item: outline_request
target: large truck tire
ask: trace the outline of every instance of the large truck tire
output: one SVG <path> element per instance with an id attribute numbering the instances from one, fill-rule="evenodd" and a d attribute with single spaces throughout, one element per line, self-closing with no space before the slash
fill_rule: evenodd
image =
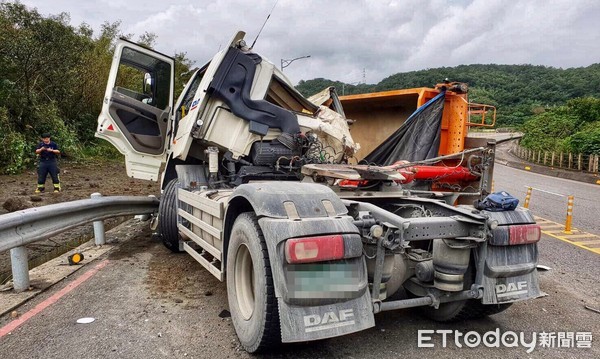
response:
<path id="1" fill-rule="evenodd" d="M 239 215 L 232 228 L 227 253 L 227 292 L 232 321 L 239 340 L 246 351 L 252 353 L 263 351 L 278 346 L 281 342 L 281 335 L 278 305 L 275 293 L 269 258 L 264 237 L 258 223 L 256 216 L 253 212 L 246 212 Z"/>
<path id="2" fill-rule="evenodd" d="M 158 215 L 158 232 L 165 246 L 172 251 L 177 253 L 181 251 L 179 247 L 179 234 L 177 226 L 177 197 L 178 179 L 172 179 L 166 186 L 159 204 Z"/>

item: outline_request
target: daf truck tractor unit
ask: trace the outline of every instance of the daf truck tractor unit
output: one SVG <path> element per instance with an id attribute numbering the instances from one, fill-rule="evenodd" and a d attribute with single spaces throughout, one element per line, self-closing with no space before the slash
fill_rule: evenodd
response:
<path id="1" fill-rule="evenodd" d="M 308 99 L 301 95 L 277 67 L 247 47 L 240 31 L 210 61 L 195 72 L 177 99 L 174 95 L 174 58 L 122 39 L 117 44 L 95 136 L 111 142 L 125 157 L 127 174 L 133 178 L 161 181 L 162 193 L 153 228 L 172 252 L 187 252 L 220 281 L 226 282 L 229 307 L 235 332 L 244 348 L 251 354 L 284 343 L 316 340 L 349 334 L 375 326 L 376 313 L 420 306 L 424 314 L 434 320 L 446 321 L 491 315 L 507 309 L 512 303 L 541 296 L 536 270 L 540 229 L 527 209 L 491 197 L 495 140 L 468 137 L 473 111 L 465 84 L 444 82 L 434 87 L 338 97 L 332 87 Z"/>

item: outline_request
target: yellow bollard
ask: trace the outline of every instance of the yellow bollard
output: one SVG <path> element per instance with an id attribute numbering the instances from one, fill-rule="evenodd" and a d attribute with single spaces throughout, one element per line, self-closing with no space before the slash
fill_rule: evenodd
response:
<path id="1" fill-rule="evenodd" d="M 523 206 L 524 208 L 528 208 L 532 192 L 532 187 L 528 187 L 527 192 L 525 199 L 524 205 Z"/>
<path id="2" fill-rule="evenodd" d="M 574 196 L 570 195 L 568 198 L 567 214 L 566 218 L 565 227 L 564 233 L 568 233 L 567 234 L 571 233 L 572 219 L 573 208 Z"/>

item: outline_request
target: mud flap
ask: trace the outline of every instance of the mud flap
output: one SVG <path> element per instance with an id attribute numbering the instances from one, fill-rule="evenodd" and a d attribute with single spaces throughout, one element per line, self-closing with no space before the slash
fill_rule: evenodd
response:
<path id="1" fill-rule="evenodd" d="M 361 297 L 340 303 L 318 306 L 298 306 L 287 304 L 282 298 L 278 298 L 281 327 L 282 342 L 291 342 L 308 341 L 335 337 L 359 331 L 373 327 L 375 324 L 371 301 L 368 290 Z"/>
<path id="2" fill-rule="evenodd" d="M 348 271 L 346 279 L 350 278 L 351 282 L 334 290 L 333 286 L 327 293 L 316 289 L 311 298 L 306 296 L 308 288 L 301 290 L 288 287 L 284 266 L 282 242 L 287 238 L 327 233 L 348 233 L 356 230 L 349 218 L 341 217 L 335 219 L 327 218 L 313 218 L 299 221 L 265 218 L 259 220 L 264 235 L 267 241 L 276 295 L 278 299 L 282 338 L 282 342 L 296 342 L 323 339 L 347 334 L 363 330 L 374 326 L 373 308 L 367 287 L 366 266 L 360 257 L 338 262 Z M 324 273 L 315 272 L 313 283 L 320 278 L 322 287 L 331 283 L 333 277 L 318 277 Z M 361 270 L 356 273 L 352 272 L 356 269 L 357 258 Z M 307 300 L 306 304 L 301 305 L 297 303 Z M 337 268 L 339 272 L 344 268 Z M 319 305 L 319 301 L 326 304 Z"/>
<path id="3" fill-rule="evenodd" d="M 508 303 L 545 296 L 546 294 L 540 290 L 537 275 L 535 272 L 527 274 L 513 277 L 503 278 L 493 278 L 485 276 L 483 281 L 484 291 L 484 296 L 482 299 L 482 304 L 497 304 Z"/>
<path id="4" fill-rule="evenodd" d="M 485 264 L 483 280 L 482 284 L 484 288 L 484 295 L 482 299 L 482 304 L 498 304 L 514 302 L 523 300 L 536 298 L 547 295 L 540 290 L 536 268 L 538 253 L 536 244 L 528 244 L 530 245 L 510 246 L 488 246 L 488 251 Z"/>

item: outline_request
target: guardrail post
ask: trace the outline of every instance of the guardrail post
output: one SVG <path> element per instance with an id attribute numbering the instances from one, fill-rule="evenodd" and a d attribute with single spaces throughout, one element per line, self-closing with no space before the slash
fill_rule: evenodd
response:
<path id="1" fill-rule="evenodd" d="M 21 292 L 26 290 L 29 288 L 30 280 L 29 276 L 28 259 L 27 251 L 26 247 L 22 246 L 20 247 L 12 248 L 10 251 L 13 282 L 13 287 L 16 292 Z"/>
<path id="2" fill-rule="evenodd" d="M 564 233 L 571 233 L 572 219 L 574 196 L 570 195 L 568 198 L 567 213 Z"/>
<path id="3" fill-rule="evenodd" d="M 525 196 L 524 208 L 528 208 L 532 192 L 532 187 L 528 187 L 526 197 Z"/>
<path id="4" fill-rule="evenodd" d="M 555 155 L 554 151 L 553 153 L 552 151 L 551 158 L 551 166 L 554 167 Z"/>
<path id="5" fill-rule="evenodd" d="M 97 246 L 104 245 L 105 243 L 105 233 L 104 224 L 102 220 L 98 221 L 94 221 L 93 224 L 95 240 L 95 245 Z M 91 196 L 92 199 L 96 198 L 100 198 L 103 196 L 99 193 L 92 193 Z"/>
<path id="6" fill-rule="evenodd" d="M 578 170 L 581 171 L 582 169 L 582 154 L 580 154 L 582 153 L 578 154 Z"/>
<path id="7" fill-rule="evenodd" d="M 569 156 L 568 159 L 568 168 L 570 169 L 572 168 L 573 160 L 573 155 L 570 151 L 568 155 Z"/>
<path id="8" fill-rule="evenodd" d="M 564 154 L 561 152 L 559 156 L 559 163 L 558 167 L 563 167 L 563 160 Z"/>
<path id="9" fill-rule="evenodd" d="M 135 217 L 134 218 L 139 220 L 142 221 L 146 221 L 150 219 L 151 218 L 151 214 L 144 214 L 140 215 L 135 215 Z M 148 197 L 152 198 L 156 198 L 156 196 L 154 195 L 148 195 Z"/>

